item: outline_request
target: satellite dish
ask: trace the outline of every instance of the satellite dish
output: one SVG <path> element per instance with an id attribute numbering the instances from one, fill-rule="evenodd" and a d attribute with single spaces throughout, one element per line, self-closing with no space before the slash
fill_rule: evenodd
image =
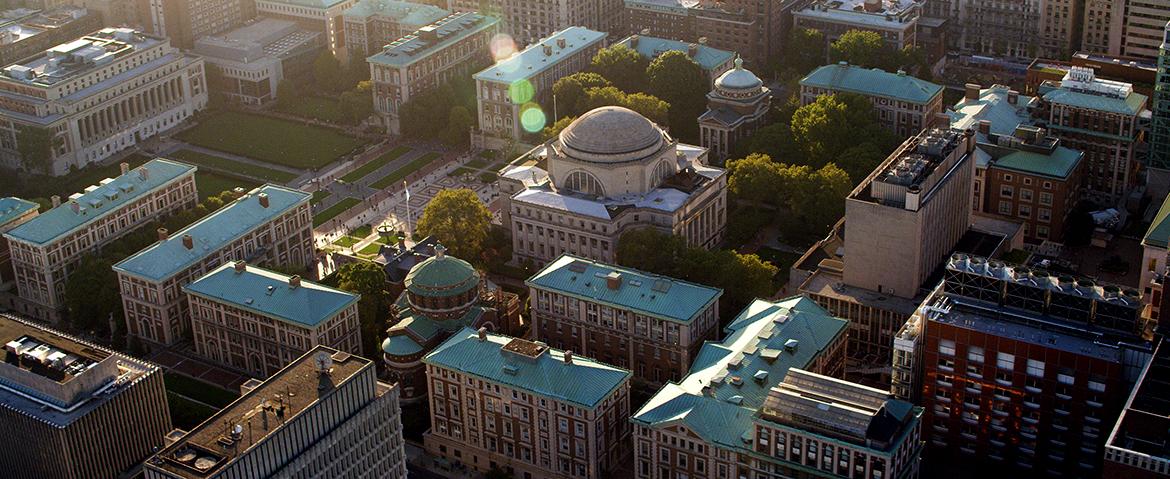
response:
<path id="1" fill-rule="evenodd" d="M 332 366 L 332 358 L 330 354 L 324 351 L 320 351 L 315 357 L 315 361 L 319 373 L 328 373 Z"/>

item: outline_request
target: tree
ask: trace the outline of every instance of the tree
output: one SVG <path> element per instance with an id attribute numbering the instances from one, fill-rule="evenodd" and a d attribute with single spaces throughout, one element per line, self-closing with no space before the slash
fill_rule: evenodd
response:
<path id="1" fill-rule="evenodd" d="M 367 80 L 358 82 L 353 89 L 342 94 L 340 98 L 339 105 L 343 117 L 352 124 L 358 124 L 374 113 L 372 89 L 372 82 Z"/>
<path id="2" fill-rule="evenodd" d="M 585 91 L 590 88 L 612 86 L 611 82 L 595 72 L 579 72 L 559 79 L 553 84 L 553 94 L 556 99 L 556 114 L 560 117 L 578 116 L 585 111 L 581 109 L 582 102 L 586 95 Z"/>
<path id="3" fill-rule="evenodd" d="M 413 96 L 400 107 L 400 117 L 411 121 L 401 121 L 401 131 L 403 136 L 415 139 L 429 140 L 438 138 L 444 130 L 435 125 L 446 125 L 451 109 L 455 105 L 454 90 L 448 85 L 444 85 L 424 91 L 418 95 Z"/>
<path id="4" fill-rule="evenodd" d="M 208 92 L 209 103 L 213 106 L 217 107 L 222 105 L 226 99 L 226 97 L 223 92 L 227 85 L 227 81 L 221 69 L 216 65 L 206 62 L 204 71 Z"/>
<path id="5" fill-rule="evenodd" d="M 767 154 L 754 153 L 744 158 L 737 160 L 729 160 L 726 164 L 729 176 L 728 189 L 736 199 L 758 204 L 771 203 L 774 199 L 777 182 L 779 178 L 778 164 L 773 162 Z"/>
<path id="6" fill-rule="evenodd" d="M 433 236 L 447 248 L 451 255 L 475 263 L 481 263 L 484 243 L 488 237 L 492 215 L 475 192 L 469 189 L 447 189 L 441 191 L 427 204 L 417 226 L 417 234 L 424 236 Z"/>
<path id="7" fill-rule="evenodd" d="M 836 62 L 844 61 L 854 65 L 866 68 L 878 68 L 890 71 L 897 70 L 903 61 L 903 55 L 887 45 L 881 35 L 875 32 L 866 30 L 851 30 L 846 32 L 830 45 L 832 60 Z"/>
<path id="8" fill-rule="evenodd" d="M 21 125 L 18 129 L 16 136 L 17 150 L 21 157 L 21 162 L 26 170 L 36 172 L 47 172 L 52 156 L 52 151 L 57 142 L 51 129 L 45 128 Z"/>
<path id="9" fill-rule="evenodd" d="M 79 265 L 68 277 L 65 287 L 65 301 L 71 325 L 79 331 L 93 331 L 103 335 L 109 334 L 110 318 L 113 317 L 115 321 L 123 320 L 122 306 L 116 273 L 112 269 L 112 262 L 98 255 L 92 254 L 83 257 Z"/>
<path id="10" fill-rule="evenodd" d="M 542 141 L 546 141 L 559 135 L 562 130 L 569 126 L 572 122 L 576 120 L 577 116 L 572 116 L 568 117 L 564 117 L 558 120 L 553 124 L 544 128 L 542 131 Z"/>
<path id="11" fill-rule="evenodd" d="M 879 148 L 885 149 L 890 142 L 891 135 L 878 124 L 872 105 L 866 98 L 852 94 L 820 95 L 815 101 L 796 110 L 791 121 L 790 127 L 797 150 L 804 156 L 803 163 L 818 168 L 839 157 L 844 150 L 859 143 L 859 138 L 874 142 Z"/>
<path id="12" fill-rule="evenodd" d="M 469 132 L 473 125 L 472 115 L 465 107 L 457 105 L 451 108 L 448 117 L 448 121 L 443 136 L 446 144 L 457 147 L 462 147 L 467 145 L 469 141 Z"/>
<path id="13" fill-rule="evenodd" d="M 888 148 L 884 148 L 871 141 L 866 142 L 845 148 L 837 158 L 836 162 L 850 177 L 859 182 L 867 176 L 887 157 L 890 152 Z"/>
<path id="14" fill-rule="evenodd" d="M 652 228 L 640 228 L 623 233 L 619 240 L 615 250 L 617 263 L 634 268 L 670 276 L 681 276 L 684 272 L 681 267 L 687 248 L 683 239 L 677 236 L 667 234 Z"/>
<path id="15" fill-rule="evenodd" d="M 697 143 L 698 135 L 698 118 L 706 109 L 706 95 L 710 89 L 709 79 L 702 67 L 682 51 L 673 50 L 661 54 L 650 63 L 645 72 L 650 93 L 670 104 L 669 119 L 669 126 L 673 136 Z"/>
<path id="16" fill-rule="evenodd" d="M 276 93 L 276 97 L 277 107 L 281 109 L 287 109 L 296 104 L 299 98 L 299 92 L 297 87 L 289 78 L 285 78 L 278 82 Z"/>
<path id="17" fill-rule="evenodd" d="M 741 145 L 746 145 L 747 150 L 739 152 L 733 156 L 744 156 L 750 153 L 761 153 L 773 158 L 783 158 L 798 161 L 800 157 L 789 124 L 782 122 L 776 122 L 759 129 L 745 142 L 737 143 Z"/>
<path id="18" fill-rule="evenodd" d="M 622 91 L 631 92 L 643 91 L 645 87 L 645 72 L 649 62 L 636 51 L 623 44 L 619 44 L 599 50 L 592 60 L 591 71 L 601 75 Z"/>
<path id="19" fill-rule="evenodd" d="M 386 276 L 381 266 L 372 262 L 361 261 L 342 265 L 337 272 L 339 289 L 361 295 L 359 302 L 359 317 L 361 324 L 362 352 L 367 357 L 380 357 L 380 339 L 384 332 L 387 310 L 389 299 L 385 290 Z"/>
<path id="20" fill-rule="evenodd" d="M 621 104 L 625 107 L 637 112 L 657 124 L 662 125 L 667 124 L 671 108 L 671 104 L 656 97 L 645 93 L 633 93 L 625 96 Z"/>
<path id="21" fill-rule="evenodd" d="M 826 62 L 826 44 L 824 34 L 817 29 L 795 28 L 790 33 L 789 38 L 784 50 L 785 66 L 790 69 L 790 74 L 785 76 L 802 77 Z"/>
<path id="22" fill-rule="evenodd" d="M 343 73 L 340 61 L 333 55 L 332 51 L 326 48 L 315 59 L 313 65 L 314 82 L 317 88 L 322 92 L 337 92 L 343 89 Z"/>

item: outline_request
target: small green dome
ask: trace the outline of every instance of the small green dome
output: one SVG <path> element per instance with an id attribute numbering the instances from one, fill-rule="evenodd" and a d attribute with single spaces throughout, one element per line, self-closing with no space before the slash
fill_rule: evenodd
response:
<path id="1" fill-rule="evenodd" d="M 419 296 L 432 297 L 446 297 L 459 295 L 477 287 L 480 281 L 480 276 L 473 266 L 466 261 L 446 255 L 442 245 L 436 245 L 434 256 L 419 263 L 412 268 L 404 280 L 405 288 L 410 292 Z"/>

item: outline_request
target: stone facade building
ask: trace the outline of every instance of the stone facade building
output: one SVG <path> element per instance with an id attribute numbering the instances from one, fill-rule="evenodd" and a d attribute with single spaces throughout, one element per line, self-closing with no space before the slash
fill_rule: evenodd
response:
<path id="1" fill-rule="evenodd" d="M 358 0 L 329 0 L 313 1 L 291 0 L 255 0 L 256 11 L 259 17 L 272 18 L 294 21 L 306 29 L 324 33 L 326 48 L 330 49 L 334 55 L 344 62 L 349 60 L 345 36 L 343 14 L 356 4 Z"/>
<path id="2" fill-rule="evenodd" d="M 793 10 L 792 17 L 796 27 L 817 30 L 824 34 L 826 42 L 831 43 L 848 31 L 853 30 L 871 31 L 881 35 L 887 46 L 896 51 L 917 45 L 918 22 L 922 15 L 923 2 L 892 0 L 815 0 Z"/>
<path id="3" fill-rule="evenodd" d="M 803 2 L 785 2 L 750 0 L 730 0 L 721 2 L 681 0 L 625 0 L 625 15 L 629 34 L 642 34 L 694 43 L 704 42 L 711 47 L 738 53 L 753 65 L 761 65 L 780 54 L 792 24 L 792 9 Z"/>
<path id="4" fill-rule="evenodd" d="M 304 29 L 295 22 L 264 17 L 245 26 L 225 32 L 221 35 L 200 37 L 194 44 L 194 52 L 202 56 L 207 64 L 215 66 L 219 73 L 219 94 L 225 96 L 227 100 L 245 105 L 262 106 L 275 100 L 280 82 L 286 78 L 294 78 L 311 73 L 313 63 L 324 49 L 324 33 Z"/>
<path id="5" fill-rule="evenodd" d="M 943 94 L 942 86 L 907 75 L 904 71 L 892 73 L 842 63 L 819 67 L 800 81 L 800 98 L 802 106 L 814 103 L 818 95 L 848 93 L 862 95 L 872 102 L 880 124 L 900 138 L 909 137 L 924 129 L 934 127 L 937 119 L 941 118 L 944 108 L 942 100 Z"/>
<path id="6" fill-rule="evenodd" d="M 700 129 L 700 146 L 707 148 L 709 153 L 718 163 L 727 161 L 737 145 L 745 141 L 758 129 L 762 126 L 771 107 L 771 92 L 755 74 L 743 68 L 742 59 L 736 57 L 735 68 L 724 73 L 715 80 L 714 88 L 708 95 L 708 110 L 698 118 Z"/>
<path id="7" fill-rule="evenodd" d="M 380 51 L 383 47 L 408 34 L 448 16 L 450 12 L 434 5 L 395 0 L 359 0 L 355 5 L 344 12 L 343 16 L 346 45 L 350 57 L 355 60 L 363 59 Z"/>
<path id="8" fill-rule="evenodd" d="M 256 17 L 256 4 L 254 0 L 147 0 L 138 2 L 144 11 L 139 12 L 139 16 L 149 33 L 170 39 L 173 46 L 184 49 L 191 49 L 199 38 L 218 34 L 241 26 Z"/>
<path id="9" fill-rule="evenodd" d="M 0 235 L 35 217 L 38 213 L 39 205 L 29 201 L 13 197 L 0 198 Z M 0 298 L 4 298 L 14 285 L 15 276 L 13 271 L 10 252 L 7 239 L 0 237 L 0 292 Z M 9 303 L 8 308 L 15 308 L 15 303 Z"/>
<path id="10" fill-rule="evenodd" d="M 472 12 L 477 11 L 501 19 L 502 32 L 510 36 L 516 49 L 534 46 L 556 32 L 577 27 L 600 32 L 605 32 L 616 37 L 624 31 L 622 0 L 530 0 L 520 1 L 498 0 L 447 0 L 447 10 L 459 12 Z"/>

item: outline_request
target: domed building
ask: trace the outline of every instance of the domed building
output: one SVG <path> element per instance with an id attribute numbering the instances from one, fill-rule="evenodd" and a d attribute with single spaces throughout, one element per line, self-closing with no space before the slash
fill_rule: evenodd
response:
<path id="1" fill-rule="evenodd" d="M 640 114 L 622 107 L 608 106 L 595 109 L 577 118 L 556 137 L 537 147 L 502 171 L 500 181 L 501 191 L 512 194 L 505 206 L 505 222 L 511 225 L 515 261 L 542 265 L 566 252 L 603 262 L 614 262 L 617 239 L 627 230 L 650 226 L 681 236 L 691 245 L 712 248 L 722 240 L 726 223 L 726 171 L 707 165 L 707 149 L 679 143 L 661 128 Z"/>
<path id="2" fill-rule="evenodd" d="M 406 276 L 403 290 L 391 308 L 393 326 L 387 330 L 388 337 L 382 342 L 383 358 L 387 366 L 390 381 L 400 383 L 401 400 L 410 401 L 424 397 L 427 392 L 425 370 L 421 359 L 455 332 L 465 327 L 478 328 L 485 327 L 493 331 L 515 334 L 518 325 L 519 301 L 516 295 L 507 293 L 486 279 L 468 262 L 446 255 L 443 245 L 436 245 L 434 256 L 415 265 Z"/>
<path id="3" fill-rule="evenodd" d="M 726 161 L 737 143 L 743 141 L 761 126 L 771 104 L 771 93 L 760 78 L 742 66 L 742 59 L 736 58 L 734 69 L 729 70 L 716 79 L 713 91 L 708 94 L 708 110 L 699 119 L 701 145 L 709 149 L 712 155 L 721 162 Z"/>

